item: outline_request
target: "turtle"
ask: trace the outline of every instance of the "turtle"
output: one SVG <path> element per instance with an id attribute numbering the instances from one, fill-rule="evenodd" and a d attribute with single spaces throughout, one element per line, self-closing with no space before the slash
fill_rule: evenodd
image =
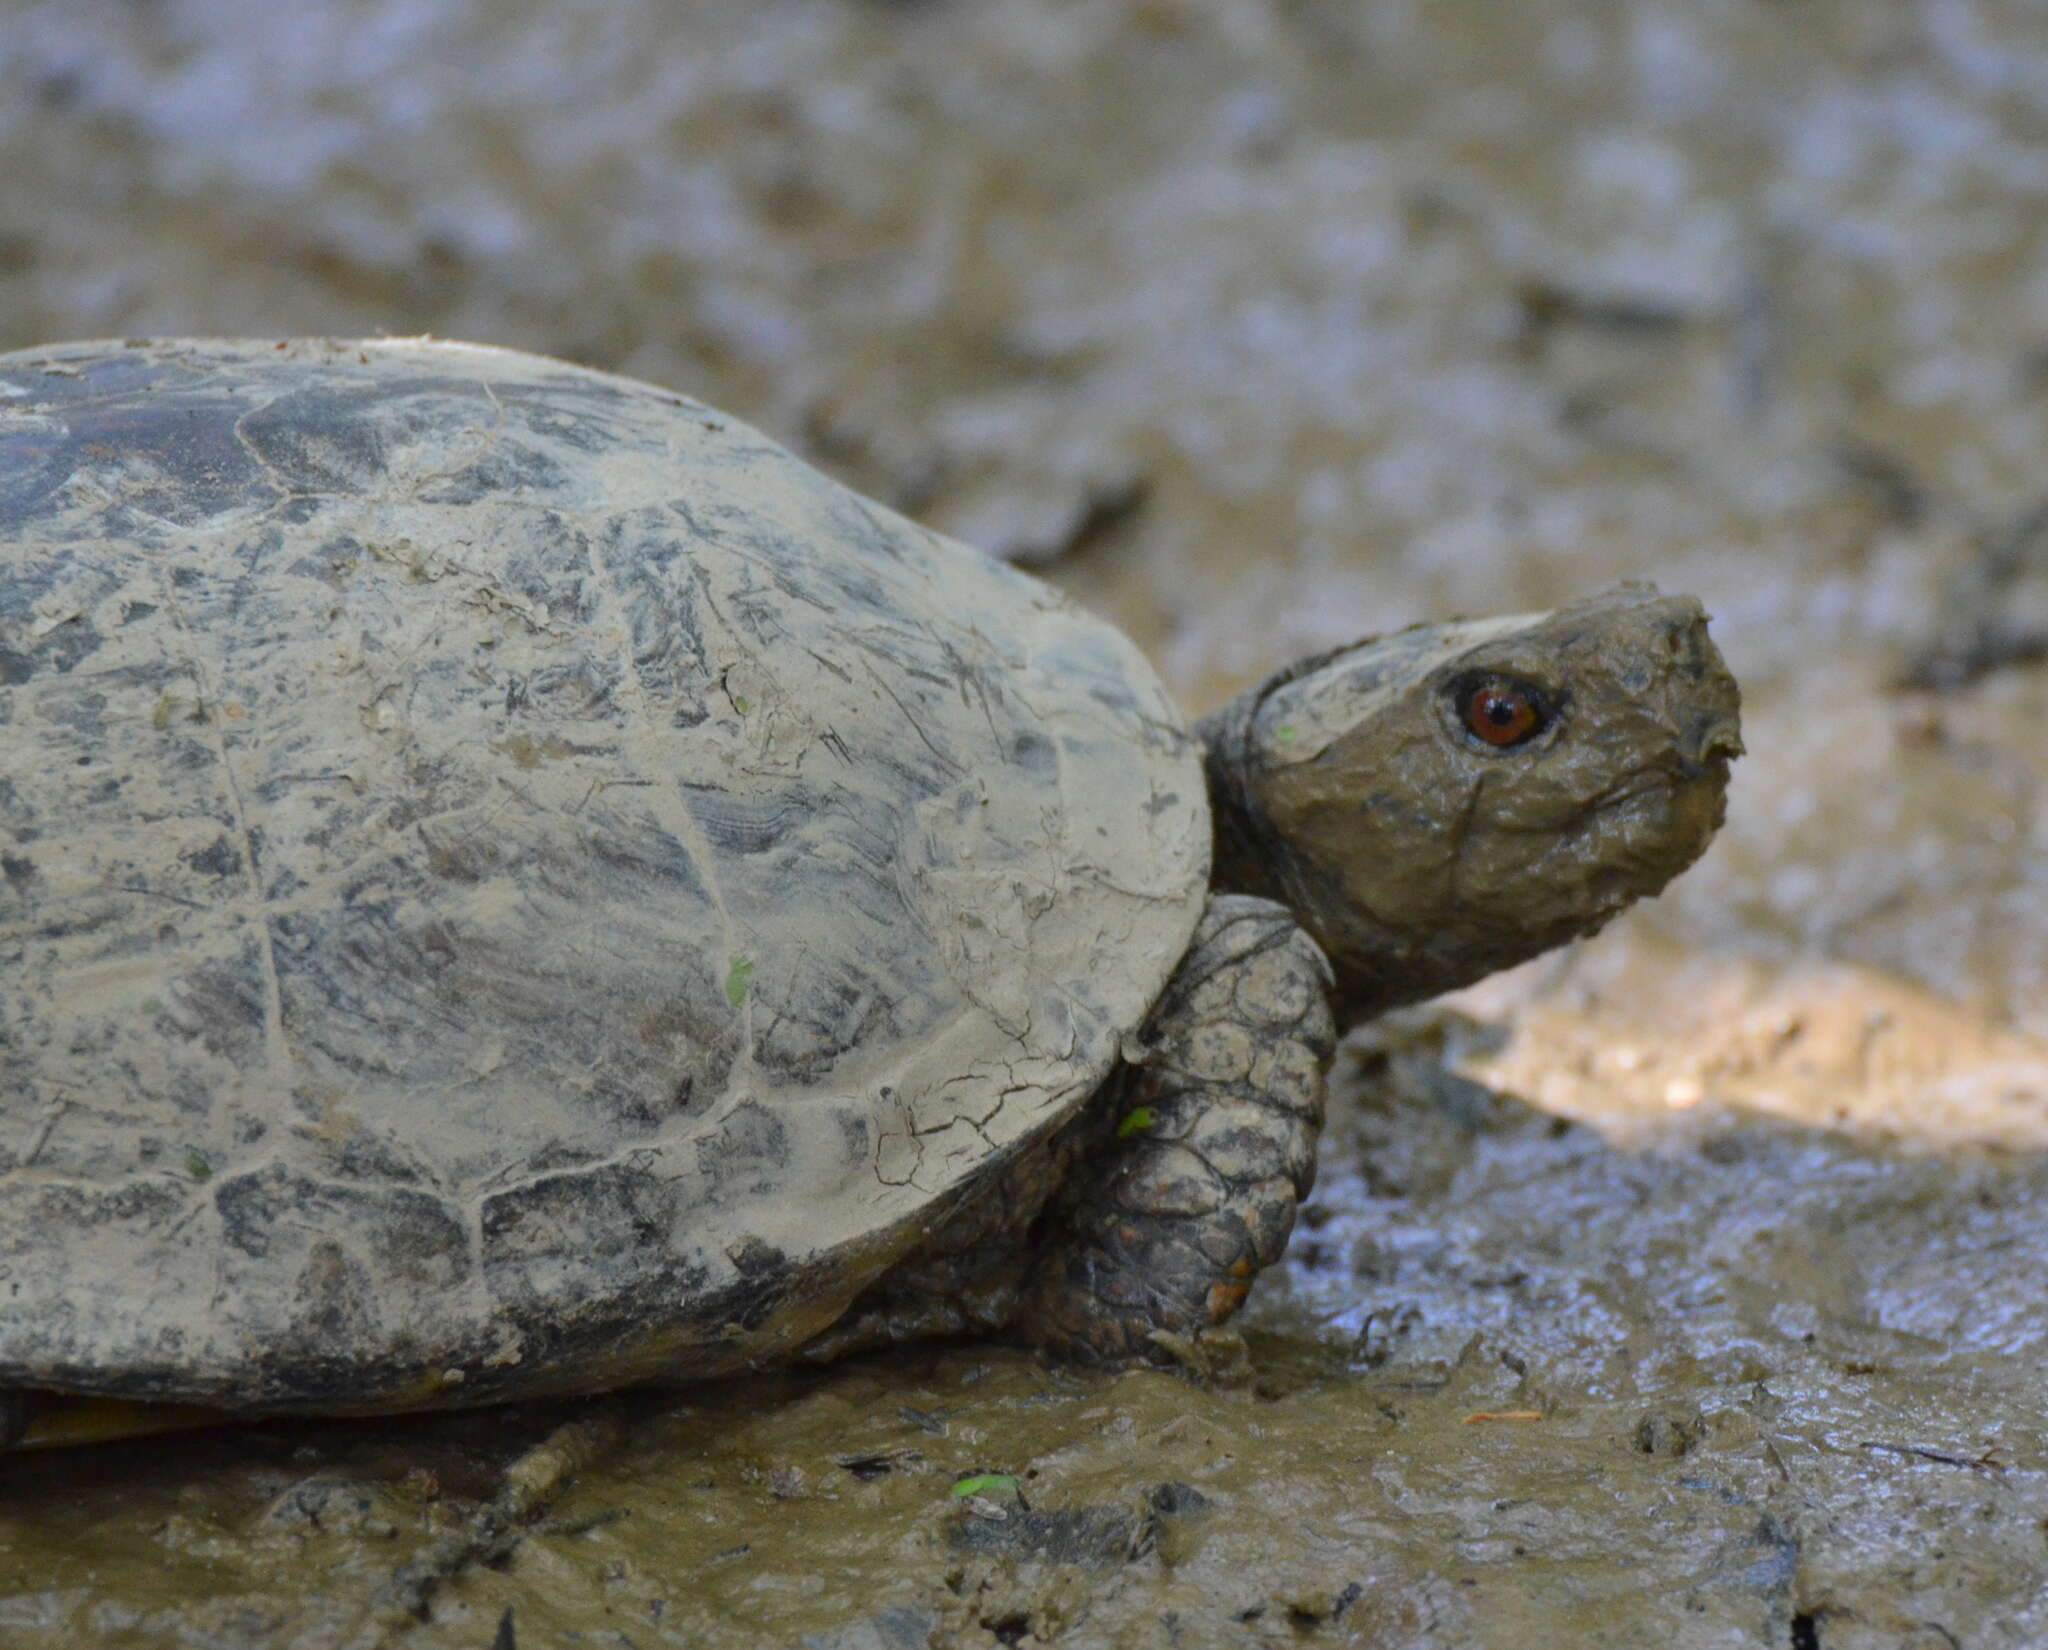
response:
<path id="1" fill-rule="evenodd" d="M 1282 1249 L 1312 1178 L 1332 1050 L 1346 1029 L 1591 932 L 1694 861 L 1722 821 L 1740 697 L 1696 600 L 1623 584 L 1541 614 L 1416 625 L 1299 660 L 1191 724 L 1131 641 L 1046 585 L 855 494 L 739 420 L 670 390 L 505 348 L 390 339 L 80 342 L 0 356 L 0 1374 L 13 1441 L 62 1394 L 284 1414 L 364 1414 L 555 1396 L 734 1373 L 936 1335 L 1000 1336 L 1081 1362 L 1171 1361 L 1223 1327 Z"/>

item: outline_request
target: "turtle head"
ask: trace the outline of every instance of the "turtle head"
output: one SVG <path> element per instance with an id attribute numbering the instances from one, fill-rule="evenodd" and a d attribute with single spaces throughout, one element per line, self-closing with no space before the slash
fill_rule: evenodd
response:
<path id="1" fill-rule="evenodd" d="M 1324 948 L 1337 972 L 1339 1016 L 1344 1024 L 1469 982 L 1600 927 L 1633 900 L 1656 893 L 1700 854 L 1723 819 L 1729 762 L 1741 753 L 1738 688 L 1710 638 L 1700 603 L 1637 584 L 1619 587 L 1546 614 L 1418 626 L 1305 661 L 1253 688 L 1202 724 L 1217 832 L 1216 887 L 1282 900 Z"/>

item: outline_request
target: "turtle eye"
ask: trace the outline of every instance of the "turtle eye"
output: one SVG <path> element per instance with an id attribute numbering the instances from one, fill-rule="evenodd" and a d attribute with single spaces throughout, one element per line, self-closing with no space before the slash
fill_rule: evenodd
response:
<path id="1" fill-rule="evenodd" d="M 1487 676 L 1461 683 L 1455 698 L 1459 721 L 1470 734 L 1491 747 L 1504 749 L 1522 745 L 1543 731 L 1554 716 L 1541 693 L 1530 684 L 1509 677 Z"/>

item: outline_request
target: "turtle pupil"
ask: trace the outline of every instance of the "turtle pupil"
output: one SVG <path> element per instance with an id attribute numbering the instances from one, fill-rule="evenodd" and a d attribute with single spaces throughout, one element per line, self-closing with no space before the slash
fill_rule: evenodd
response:
<path id="1" fill-rule="evenodd" d="M 1454 701 L 1467 732 L 1487 745 L 1500 750 L 1522 745 L 1544 730 L 1552 719 L 1542 694 L 1533 687 L 1499 677 L 1463 683 Z"/>

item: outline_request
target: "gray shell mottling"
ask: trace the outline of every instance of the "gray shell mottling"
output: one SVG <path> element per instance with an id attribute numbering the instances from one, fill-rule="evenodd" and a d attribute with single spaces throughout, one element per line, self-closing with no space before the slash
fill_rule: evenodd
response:
<path id="1" fill-rule="evenodd" d="M 106 344 L 0 358 L 0 1383 L 316 1411 L 450 1403 L 727 1370 L 777 1356 L 822 1328 L 932 1220 L 943 1197 L 1065 1118 L 1103 1078 L 1180 955 L 1202 905 L 1210 838 L 1197 754 L 1177 712 L 1129 642 L 1048 590 L 857 497 L 738 423 L 682 396 L 515 353 L 415 340 L 358 344 Z"/>

